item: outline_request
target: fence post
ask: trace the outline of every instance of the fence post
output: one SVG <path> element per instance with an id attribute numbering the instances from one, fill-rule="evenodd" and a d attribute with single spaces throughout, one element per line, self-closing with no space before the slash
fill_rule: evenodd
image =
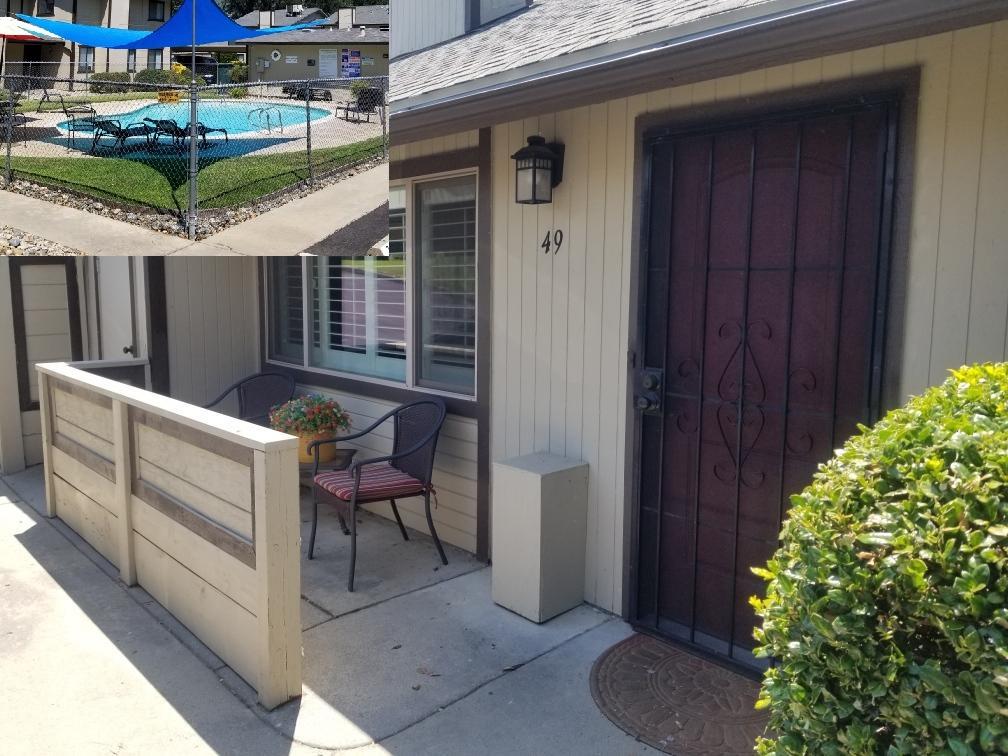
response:
<path id="1" fill-rule="evenodd" d="M 15 116 L 14 95 L 13 88 L 8 93 L 8 116 L 6 120 L 5 131 L 5 186 L 9 188 L 12 182 L 12 168 L 11 155 L 13 132 L 13 120 Z"/>
<path id="2" fill-rule="evenodd" d="M 265 451 L 253 450 L 253 491 L 254 543 L 256 563 L 257 598 L 256 613 L 258 628 L 256 644 L 259 665 L 258 678 L 255 683 L 260 702 L 266 709 L 272 709 L 292 698 L 301 695 L 302 673 L 302 653 L 300 615 L 300 533 L 298 508 L 289 506 L 298 498 L 298 473 L 296 447 L 287 445 L 270 443 Z"/>
<path id="3" fill-rule="evenodd" d="M 52 447 L 53 437 L 53 406 L 49 375 L 37 370 L 38 392 L 40 410 L 43 462 L 43 476 L 46 506 L 45 515 L 50 518 L 56 517 L 57 513 L 53 487 Z"/>
<path id="4" fill-rule="evenodd" d="M 133 478 L 132 459 L 133 452 L 132 433 L 129 405 L 123 400 L 113 400 L 112 409 L 112 430 L 114 447 L 115 479 L 115 505 L 117 517 L 120 577 L 125 584 L 131 586 L 137 584 L 134 548 L 134 539 L 132 521 L 132 482 Z"/>
<path id="5" fill-rule="evenodd" d="M 381 114 L 383 137 L 383 156 L 386 161 L 390 157 L 389 153 L 390 149 L 389 143 L 388 124 L 388 102 L 389 80 L 387 76 L 384 80 L 382 89 L 383 89 L 381 110 Z"/>
<path id="6" fill-rule="evenodd" d="M 197 186 L 198 166 L 197 115 L 197 87 L 194 70 L 192 74 L 192 79 L 190 85 L 190 130 L 188 208 L 187 233 L 189 239 L 195 239 L 197 227 Z"/>
<path id="7" fill-rule="evenodd" d="M 306 141 L 307 161 L 309 177 L 309 185 L 314 188 L 315 178 L 311 153 L 312 149 L 311 134 L 311 114 L 310 110 L 311 90 L 310 82 L 306 80 L 304 83 L 305 90 L 306 132 Z"/>

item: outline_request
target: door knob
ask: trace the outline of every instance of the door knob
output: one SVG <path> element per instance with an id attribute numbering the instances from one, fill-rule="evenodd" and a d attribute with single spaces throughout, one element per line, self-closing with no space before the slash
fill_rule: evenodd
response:
<path id="1" fill-rule="evenodd" d="M 124 346 L 122 350 L 124 354 L 131 354 L 135 356 L 135 347 L 132 345 L 127 345 L 129 346 Z"/>

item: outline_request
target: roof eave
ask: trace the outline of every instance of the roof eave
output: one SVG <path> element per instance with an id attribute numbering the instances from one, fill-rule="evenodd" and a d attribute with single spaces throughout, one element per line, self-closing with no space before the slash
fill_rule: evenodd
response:
<path id="1" fill-rule="evenodd" d="M 610 54 L 608 46 L 601 47 L 593 58 L 568 65 L 558 58 L 556 67 L 523 75 L 519 68 L 506 82 L 489 83 L 479 80 L 392 104 L 391 133 L 394 143 L 405 143 L 672 86 L 676 86 L 761 67 L 940 32 L 1008 17 L 1008 3 L 999 0 L 827 0 L 812 6 L 692 33 L 687 29 L 673 29 L 668 37 L 641 48 Z"/>

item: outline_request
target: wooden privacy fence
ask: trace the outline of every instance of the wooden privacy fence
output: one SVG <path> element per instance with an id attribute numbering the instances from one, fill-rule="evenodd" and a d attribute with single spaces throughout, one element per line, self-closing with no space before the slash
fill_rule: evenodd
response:
<path id="1" fill-rule="evenodd" d="M 300 551 L 297 441 L 292 437 L 58 363 L 38 364 L 47 514 L 65 521 L 119 569 L 124 583 L 141 585 L 256 690 L 263 705 L 269 709 L 301 694 Z"/>

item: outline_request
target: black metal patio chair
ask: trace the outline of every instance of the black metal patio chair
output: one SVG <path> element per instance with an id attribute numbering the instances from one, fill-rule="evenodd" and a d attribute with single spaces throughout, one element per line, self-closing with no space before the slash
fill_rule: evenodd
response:
<path id="1" fill-rule="evenodd" d="M 357 529 L 356 512 L 361 504 L 388 501 L 404 540 L 410 540 L 396 504 L 397 499 L 423 496 L 427 523 L 442 563 L 447 566 L 448 562 L 433 522 L 430 504 L 431 495 L 435 493 L 431 483 L 437 439 L 446 415 L 445 405 L 440 399 L 428 398 L 405 404 L 387 413 L 365 430 L 351 435 L 314 441 L 308 445 L 308 452 L 314 456 L 313 484 L 313 519 L 307 558 L 312 559 L 317 528 L 319 499 L 335 504 L 342 532 L 351 537 L 348 591 L 354 592 Z M 319 473 L 319 447 L 326 444 L 340 443 L 366 436 L 390 418 L 394 419 L 392 454 L 356 461 L 348 469 Z M 343 513 L 343 508 L 350 520 L 349 530 Z"/>
<path id="2" fill-rule="evenodd" d="M 238 418 L 262 426 L 269 426 L 269 412 L 275 407 L 288 401 L 293 397 L 296 388 L 294 379 L 282 373 L 264 372 L 242 378 L 223 391 L 218 397 L 202 406 L 206 409 L 212 409 L 226 399 L 232 392 L 236 392 L 238 403 Z"/>
<path id="3" fill-rule="evenodd" d="M 364 118 L 370 124 L 371 114 L 377 114 L 378 108 L 383 106 L 385 98 L 383 90 L 376 87 L 363 87 L 357 92 L 355 100 L 344 102 L 336 111 L 343 110 L 343 119 L 347 121 L 353 120 L 358 123 Z"/>
<path id="4" fill-rule="evenodd" d="M 120 155 L 126 148 L 126 140 L 133 137 L 143 137 L 147 146 L 151 145 L 151 139 L 154 129 L 145 123 L 131 123 L 124 127 L 118 119 L 94 119 L 94 135 L 90 151 L 93 155 L 102 137 L 112 137 L 114 140 L 112 148 Z"/>
<path id="5" fill-rule="evenodd" d="M 28 118 L 23 114 L 17 112 L 18 105 L 22 97 L 22 92 L 16 89 L 9 89 L 6 97 L 0 98 L 0 139 L 5 139 L 9 126 L 12 140 L 16 140 L 18 127 L 20 126 L 24 142 L 28 140 L 27 129 Z"/>

